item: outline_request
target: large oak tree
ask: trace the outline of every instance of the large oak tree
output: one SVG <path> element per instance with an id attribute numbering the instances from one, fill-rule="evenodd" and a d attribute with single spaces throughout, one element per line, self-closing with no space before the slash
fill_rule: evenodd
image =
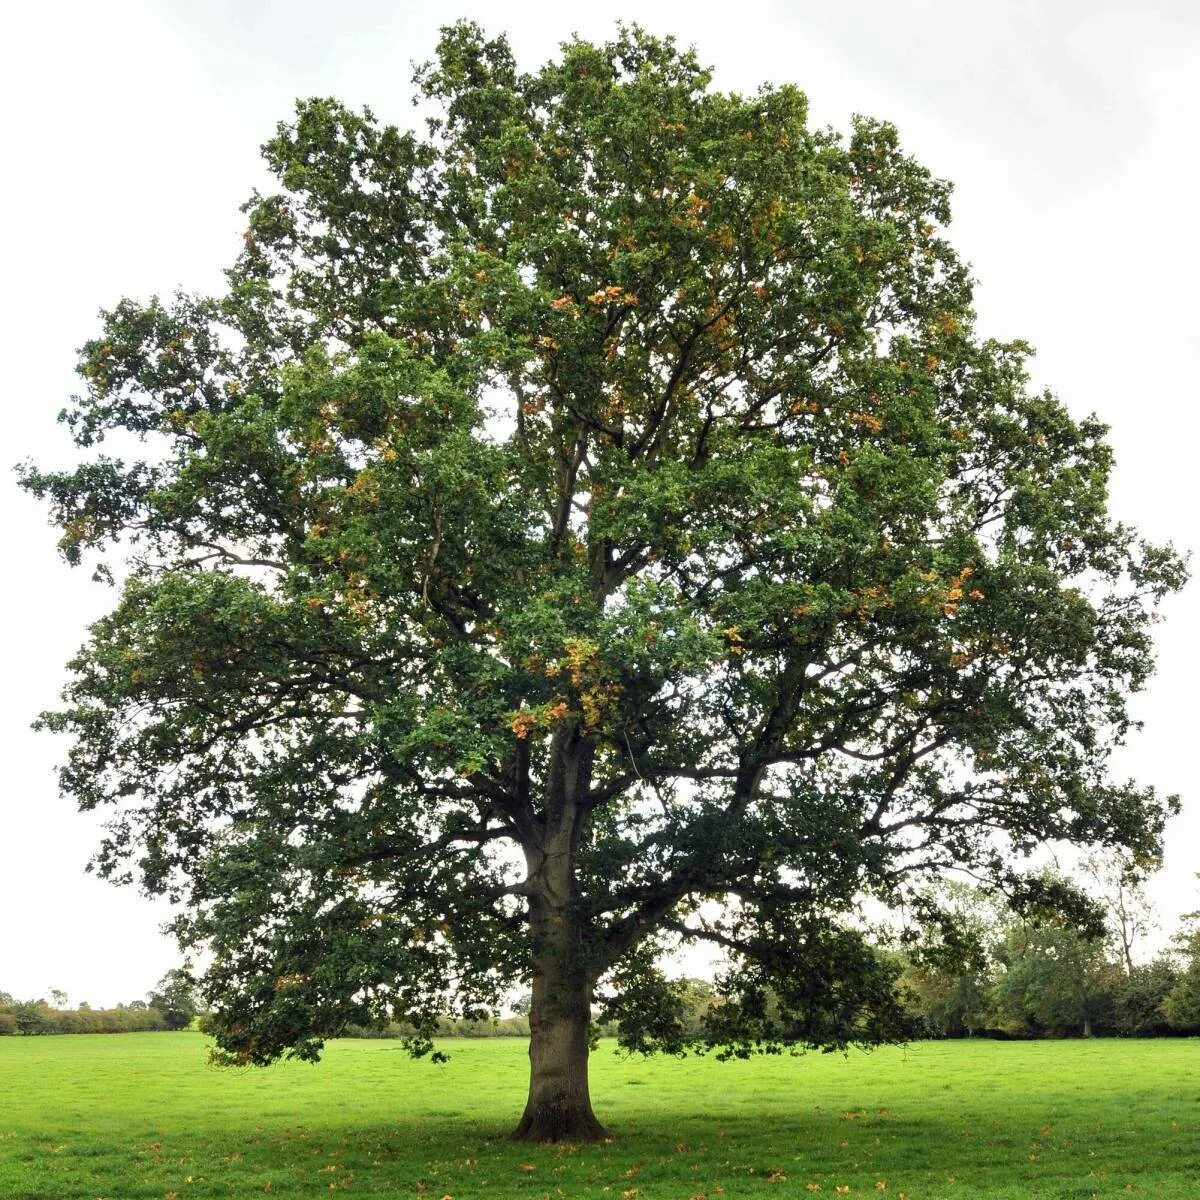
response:
<path id="1" fill-rule="evenodd" d="M 511 985 L 532 988 L 531 1091 L 519 1134 L 533 1139 L 600 1136 L 586 1085 L 590 1016 L 599 1002 L 639 1048 L 681 1045 L 680 997 L 655 964 L 670 946 L 705 940 L 729 955 L 705 1038 L 737 1054 L 790 1039 L 821 1047 L 896 1034 L 890 975 L 847 915 L 866 897 L 893 904 L 921 893 L 922 879 L 956 866 L 1012 890 L 1014 858 L 1051 838 L 1153 852 L 1170 802 L 1107 774 L 1109 754 L 1131 727 L 1125 697 L 1148 676 L 1153 603 L 1182 580 L 1179 562 L 1107 516 L 1104 428 L 1028 387 L 1024 346 L 975 336 L 968 273 L 945 239 L 949 187 L 903 153 L 891 125 L 859 119 L 846 136 L 808 127 L 804 94 L 787 85 L 745 96 L 718 92 L 692 54 L 631 28 L 604 46 L 574 40 L 537 73 L 519 72 L 507 44 L 463 23 L 448 29 L 417 84 L 430 119 L 418 135 L 325 99 L 305 101 L 264 149 L 279 189 L 250 199 L 244 245 L 221 296 L 118 303 L 81 356 L 86 389 L 63 414 L 82 455 L 74 471 L 25 470 L 25 485 L 48 500 L 67 555 L 121 574 L 120 597 L 74 661 L 63 709 L 44 720 L 72 738 L 62 786 L 83 807 L 112 813 L 98 870 L 180 901 L 179 938 L 212 952 L 205 988 L 222 1052 L 238 1063 L 311 1056 L 348 1020 L 403 1019 L 421 1050 L 439 1014 L 492 1009 Z"/>

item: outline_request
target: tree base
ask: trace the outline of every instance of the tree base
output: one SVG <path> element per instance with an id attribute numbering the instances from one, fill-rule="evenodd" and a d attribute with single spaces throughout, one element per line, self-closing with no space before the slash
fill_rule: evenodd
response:
<path id="1" fill-rule="evenodd" d="M 539 1106 L 533 1109 L 527 1108 L 519 1124 L 511 1135 L 514 1140 L 533 1143 L 578 1142 L 592 1142 L 610 1140 L 612 1135 L 598 1120 L 590 1109 L 573 1108 L 566 1110 L 556 1106 Z"/>

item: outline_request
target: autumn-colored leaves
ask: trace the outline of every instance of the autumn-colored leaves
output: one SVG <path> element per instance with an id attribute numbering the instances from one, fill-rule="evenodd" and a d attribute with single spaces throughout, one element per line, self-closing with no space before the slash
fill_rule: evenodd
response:
<path id="1" fill-rule="evenodd" d="M 570 718 L 577 718 L 583 730 L 594 730 L 602 724 L 623 690 L 622 686 L 609 676 L 600 658 L 598 643 L 584 636 L 565 639 L 563 657 L 554 661 L 545 661 L 536 655 L 527 660 L 526 667 L 548 678 L 569 683 L 569 693 L 557 695 L 548 702 L 520 710 L 512 715 L 509 727 L 519 740 L 524 740 L 538 728 L 549 729 Z"/>

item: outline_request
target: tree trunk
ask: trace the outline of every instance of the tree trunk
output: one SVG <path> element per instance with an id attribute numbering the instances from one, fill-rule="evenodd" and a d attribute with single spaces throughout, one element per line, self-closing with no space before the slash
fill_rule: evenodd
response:
<path id="1" fill-rule="evenodd" d="M 594 1141 L 610 1136 L 592 1112 L 588 1082 L 589 1033 L 594 965 L 587 961 L 584 932 L 577 917 L 578 888 L 575 860 L 586 809 L 583 804 L 589 784 L 594 745 L 574 728 L 557 732 L 552 741 L 547 816 L 543 829 L 524 845 L 529 880 L 529 915 L 533 954 L 529 1093 L 525 1112 L 513 1136 L 529 1142 Z"/>
<path id="2" fill-rule="evenodd" d="M 589 1030 L 591 1014 L 591 982 L 580 959 L 577 929 L 562 910 L 539 914 L 533 925 L 537 942 L 530 1017 L 530 1079 L 528 1099 L 524 1114 L 513 1136 L 522 1141 L 541 1142 L 602 1140 L 610 1135 L 593 1114 L 588 1085 Z"/>
<path id="3" fill-rule="evenodd" d="M 610 1136 L 593 1113 L 588 1086 L 588 1029 L 590 1016 L 586 999 L 582 1007 L 569 1012 L 558 1007 L 538 1013 L 535 983 L 535 997 L 531 1017 L 529 1101 L 513 1137 L 529 1142 L 596 1141 Z"/>

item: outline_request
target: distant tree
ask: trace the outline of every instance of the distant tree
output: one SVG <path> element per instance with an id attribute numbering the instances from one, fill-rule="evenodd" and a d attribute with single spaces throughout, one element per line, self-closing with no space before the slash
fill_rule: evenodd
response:
<path id="1" fill-rule="evenodd" d="M 1135 971 L 1134 950 L 1137 944 L 1155 925 L 1152 909 L 1144 889 L 1144 872 L 1158 868 L 1156 862 L 1137 863 L 1127 855 L 1111 852 L 1089 855 L 1082 861 L 1081 868 L 1087 887 L 1104 908 L 1110 940 L 1118 953 L 1127 977 Z"/>
<path id="2" fill-rule="evenodd" d="M 1181 927 L 1173 939 L 1174 954 L 1180 965 L 1179 976 L 1163 1001 L 1162 1010 L 1169 1024 L 1177 1030 L 1200 1031 L 1200 911 L 1183 915 Z"/>
<path id="3" fill-rule="evenodd" d="M 910 920 L 899 935 L 903 970 L 898 983 L 907 1007 L 929 1032 L 950 1036 L 970 1035 L 990 1025 L 990 986 L 994 965 L 989 953 L 1014 917 L 1003 897 L 956 879 L 940 879 L 917 896 L 908 915 Z"/>
<path id="4" fill-rule="evenodd" d="M 965 1035 L 969 1037 L 991 1025 L 991 980 L 987 967 L 967 968 L 953 968 L 909 962 L 900 977 L 899 984 L 907 1006 L 914 1015 L 920 1018 L 921 1028 L 930 1033 L 954 1037 Z"/>
<path id="5" fill-rule="evenodd" d="M 1121 970 L 1108 954 L 1103 936 L 1089 936 L 1065 921 L 1036 923 L 1015 922 L 995 953 L 1002 970 L 997 975 L 991 992 L 995 1011 L 1013 1027 L 1027 1026 L 1033 1031 L 1064 1033 L 1077 1032 L 1086 1037 L 1113 1024 L 1116 993 L 1122 981 Z"/>
<path id="6" fill-rule="evenodd" d="M 186 970 L 175 968 L 165 974 L 148 997 L 149 1007 L 162 1013 L 168 1028 L 177 1030 L 187 1028 L 200 1011 L 194 981 Z"/>
<path id="7" fill-rule="evenodd" d="M 864 894 L 898 905 L 929 876 L 962 865 L 998 887 L 1013 884 L 1013 859 L 1052 838 L 1154 854 L 1170 802 L 1108 776 L 1109 753 L 1131 727 L 1125 697 L 1147 678 L 1156 600 L 1182 583 L 1180 560 L 1108 517 L 1105 428 L 1029 385 L 1026 345 L 977 335 L 968 270 L 946 241 L 950 187 L 904 153 L 892 125 L 857 119 L 845 137 L 809 125 L 806 98 L 792 85 L 723 94 L 693 54 L 635 28 L 600 46 L 575 39 L 538 71 L 519 71 L 508 43 L 462 23 L 447 29 L 417 85 L 432 119 L 409 134 L 329 100 L 305 101 L 265 148 L 278 188 L 250 199 L 244 248 L 219 297 L 116 304 L 82 354 L 83 391 L 63 417 L 84 458 L 69 471 L 25 470 L 24 485 L 48 500 L 72 562 L 117 546 L 129 578 L 75 661 L 64 708 L 45 723 L 72 738 L 62 786 L 86 809 L 112 808 L 98 869 L 180 900 L 180 940 L 209 947 L 213 1032 L 228 1061 L 264 1064 L 287 1052 L 309 1058 L 347 1021 L 409 1020 L 421 1051 L 446 1013 L 477 1019 L 518 985 L 532 991 L 531 1077 L 522 1138 L 600 1138 L 586 1074 L 593 1000 L 641 1047 L 675 1045 L 679 1005 L 661 953 L 700 940 L 731 956 L 701 1037 L 739 1053 L 794 1041 L 831 1047 L 898 1037 L 893 970 L 848 918 Z"/>
<path id="8" fill-rule="evenodd" d="M 39 1035 L 53 1032 L 54 1027 L 53 1014 L 44 1001 L 34 1001 L 18 1002 L 13 1009 L 18 1031 L 25 1035 Z"/>
<path id="9" fill-rule="evenodd" d="M 64 1009 L 67 1007 L 68 995 L 62 990 L 55 988 L 49 988 L 49 994 L 55 1008 Z"/>
<path id="10" fill-rule="evenodd" d="M 1135 965 L 1115 993 L 1114 1002 L 1114 1018 L 1116 1031 L 1125 1036 L 1153 1036 L 1166 1032 L 1170 1025 L 1166 1002 L 1179 981 L 1179 971 L 1169 959 L 1160 957 L 1148 963 Z"/>

